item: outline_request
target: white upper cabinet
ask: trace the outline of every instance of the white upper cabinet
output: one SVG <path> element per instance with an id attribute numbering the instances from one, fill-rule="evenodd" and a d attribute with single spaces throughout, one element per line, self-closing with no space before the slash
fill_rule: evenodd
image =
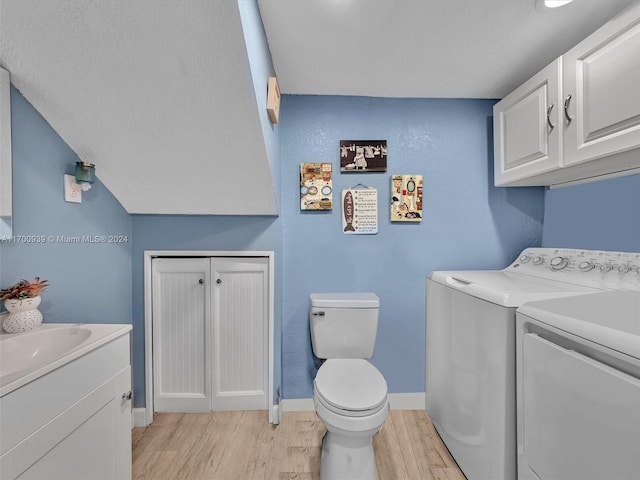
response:
<path id="1" fill-rule="evenodd" d="M 494 106 L 494 134 L 495 180 L 496 185 L 504 185 L 536 175 L 561 168 L 562 148 L 560 107 L 561 65 L 561 58 L 551 64 Z"/>
<path id="2" fill-rule="evenodd" d="M 564 55 L 564 74 L 563 89 L 567 104 L 567 116 L 565 130 L 564 165 L 572 165 L 636 148 L 640 145 L 640 11 L 636 9 L 617 18 L 595 33 Z"/>
<path id="3" fill-rule="evenodd" d="M 521 185 L 556 185 L 568 182 L 596 179 L 604 175 L 640 173 L 640 4 L 616 17 L 494 106 L 494 124 L 495 182 L 496 186 Z"/>

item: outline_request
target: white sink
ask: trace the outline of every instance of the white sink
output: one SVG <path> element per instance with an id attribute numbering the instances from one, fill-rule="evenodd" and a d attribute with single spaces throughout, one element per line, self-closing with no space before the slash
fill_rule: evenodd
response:
<path id="1" fill-rule="evenodd" d="M 54 329 L 40 330 L 29 332 L 2 340 L 0 347 L 0 378 L 20 371 L 46 365 L 66 354 L 86 341 L 92 333 L 88 328 L 76 326 L 69 326 Z"/>
<path id="2" fill-rule="evenodd" d="M 131 330 L 133 326 L 122 324 L 58 324 L 44 323 L 32 331 L 16 334 L 0 333 L 0 398 L 26 384 L 96 349 Z"/>

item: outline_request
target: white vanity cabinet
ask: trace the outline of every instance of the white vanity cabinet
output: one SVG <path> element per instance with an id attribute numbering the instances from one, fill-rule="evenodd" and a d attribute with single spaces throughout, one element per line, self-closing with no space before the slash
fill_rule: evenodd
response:
<path id="1" fill-rule="evenodd" d="M 5 479 L 131 479 L 131 378 L 129 332 L 0 398 L 0 408 L 3 413 L 0 419 L 0 478 Z"/>
<path id="2" fill-rule="evenodd" d="M 603 175 L 640 173 L 640 5 L 636 5 L 613 19 L 494 106 L 494 147 L 495 163 L 494 178 L 496 186 L 538 185 L 546 186 L 581 180 L 594 179 Z"/>

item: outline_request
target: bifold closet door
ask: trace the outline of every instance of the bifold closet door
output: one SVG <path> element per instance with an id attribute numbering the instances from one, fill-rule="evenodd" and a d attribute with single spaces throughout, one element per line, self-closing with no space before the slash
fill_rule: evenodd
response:
<path id="1" fill-rule="evenodd" d="M 268 409 L 268 344 L 268 259 L 260 257 L 254 258 L 225 258 L 217 257 L 211 259 L 212 285 L 212 304 L 213 344 L 212 348 L 213 364 L 212 406 L 213 410 Z"/>
<path id="2" fill-rule="evenodd" d="M 152 264 L 153 355 L 154 411 L 159 412 L 207 412 L 211 410 L 210 300 L 210 258 L 154 258 Z"/>

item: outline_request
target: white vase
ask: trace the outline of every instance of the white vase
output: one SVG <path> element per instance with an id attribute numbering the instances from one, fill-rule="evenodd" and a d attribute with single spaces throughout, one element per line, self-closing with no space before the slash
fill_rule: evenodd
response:
<path id="1" fill-rule="evenodd" d="M 37 308 L 41 302 L 41 297 L 37 296 L 32 298 L 20 299 L 11 299 L 5 300 L 5 307 L 9 313 L 5 317 L 2 324 L 3 329 L 8 333 L 21 333 L 38 327 L 42 322 L 43 318 L 42 314 Z"/>

